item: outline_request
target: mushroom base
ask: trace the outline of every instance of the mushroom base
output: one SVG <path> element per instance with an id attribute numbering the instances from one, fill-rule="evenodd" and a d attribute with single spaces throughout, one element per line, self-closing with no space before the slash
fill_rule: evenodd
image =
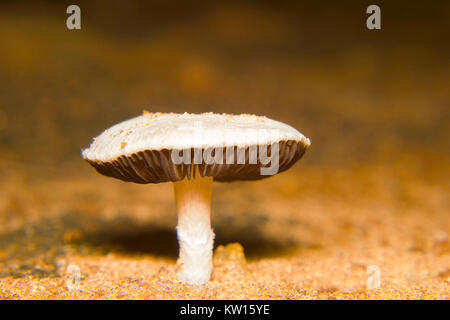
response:
<path id="1" fill-rule="evenodd" d="M 177 235 L 179 243 L 180 249 L 179 261 L 181 265 L 181 269 L 178 274 L 179 279 L 184 282 L 191 285 L 202 285 L 208 282 L 210 279 L 212 268 L 212 254 L 214 234 L 211 228 L 210 217 L 211 197 L 213 177 L 198 177 L 192 179 L 185 179 L 174 183 L 174 190 L 178 216 Z"/>

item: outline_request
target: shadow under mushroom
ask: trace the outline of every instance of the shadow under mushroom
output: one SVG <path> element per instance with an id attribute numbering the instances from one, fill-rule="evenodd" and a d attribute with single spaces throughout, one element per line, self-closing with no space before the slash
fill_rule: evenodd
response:
<path id="1" fill-rule="evenodd" d="M 93 215 L 87 215 L 82 212 L 69 212 L 59 217 L 52 219 L 48 218 L 35 221 L 19 228 L 0 233 L 0 250 L 9 254 L 0 259 L 0 278 L 9 276 L 22 278 L 31 275 L 38 278 L 55 277 L 60 276 L 56 266 L 56 260 L 60 257 L 65 255 L 65 245 L 70 244 L 74 250 L 82 254 L 115 252 L 126 255 L 150 255 L 167 258 L 175 261 L 178 256 L 178 244 L 175 228 L 171 225 L 160 225 L 152 223 L 141 224 L 127 216 L 121 216 L 111 220 L 107 220 Z M 239 242 L 243 246 L 246 259 L 255 260 L 263 258 L 285 256 L 296 250 L 316 248 L 314 244 L 293 240 L 284 240 L 264 232 L 264 228 L 257 224 L 248 222 L 263 219 L 264 215 L 255 213 L 247 213 L 245 221 L 238 222 L 234 219 L 218 217 L 213 227 L 216 234 L 215 247 L 234 242 Z M 66 237 L 70 230 L 79 230 L 81 237 Z"/>
<path id="2" fill-rule="evenodd" d="M 176 260 L 178 256 L 178 243 L 176 235 L 176 230 L 171 226 L 164 226 L 153 224 L 137 225 L 129 219 L 127 227 L 122 220 L 120 229 L 113 226 L 107 226 L 98 232 L 85 235 L 84 242 L 90 246 L 100 249 L 130 254 L 148 254 L 172 259 Z M 282 240 L 266 234 L 259 228 L 253 224 L 244 226 L 241 225 L 219 224 L 214 226 L 214 230 L 216 234 L 215 243 L 215 247 L 233 242 L 239 242 L 244 248 L 245 255 L 249 259 L 257 259 L 271 257 L 275 257 L 287 255 L 295 250 L 306 248 L 313 248 L 317 245 L 290 240 Z"/>

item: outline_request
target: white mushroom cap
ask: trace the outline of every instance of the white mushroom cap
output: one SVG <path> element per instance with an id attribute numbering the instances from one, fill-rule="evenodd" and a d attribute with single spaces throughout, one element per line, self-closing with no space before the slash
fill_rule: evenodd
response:
<path id="1" fill-rule="evenodd" d="M 170 181 L 178 181 L 186 177 L 194 176 L 197 170 L 201 176 L 213 176 L 215 181 L 247 180 L 260 179 L 266 177 L 261 175 L 259 169 L 265 165 L 259 162 L 253 165 L 247 161 L 243 164 L 234 163 L 212 164 L 177 164 L 172 161 L 172 151 L 193 150 L 205 150 L 209 148 L 222 148 L 225 158 L 225 148 L 234 148 L 236 157 L 238 147 L 246 150 L 245 158 L 248 160 L 251 147 L 270 146 L 276 142 L 279 146 L 279 172 L 286 170 L 299 159 L 310 145 L 310 141 L 298 131 L 287 124 L 264 117 L 252 115 L 237 115 L 206 113 L 202 114 L 182 114 L 154 113 L 144 112 L 143 115 L 124 121 L 113 126 L 106 130 L 93 140 L 90 146 L 82 151 L 82 156 L 102 174 L 137 183 L 154 183 Z"/>

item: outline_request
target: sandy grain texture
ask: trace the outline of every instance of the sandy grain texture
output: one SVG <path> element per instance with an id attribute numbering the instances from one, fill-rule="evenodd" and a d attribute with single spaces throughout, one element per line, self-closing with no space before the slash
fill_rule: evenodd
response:
<path id="1" fill-rule="evenodd" d="M 399 167 L 368 166 L 327 170 L 313 170 L 299 167 L 261 183 L 215 184 L 212 221 L 216 234 L 215 266 L 211 282 L 201 288 L 182 285 L 176 278 L 177 244 L 175 230 L 176 216 L 170 184 L 150 185 L 132 185 L 94 175 L 86 168 L 80 168 L 84 175 L 68 179 L 21 181 L 13 176 L 2 182 L 2 219 L 0 237 L 0 296 L 4 299 L 286 299 L 449 299 L 450 261 L 448 186 L 427 171 L 416 169 L 414 175 L 403 173 L 400 178 Z M 370 275 L 367 270 L 373 264 L 380 269 L 381 288 L 368 290 L 367 283 Z M 80 287 L 70 288 L 70 265 L 76 265 L 81 272 Z M 439 161 L 433 167 L 439 169 Z"/>

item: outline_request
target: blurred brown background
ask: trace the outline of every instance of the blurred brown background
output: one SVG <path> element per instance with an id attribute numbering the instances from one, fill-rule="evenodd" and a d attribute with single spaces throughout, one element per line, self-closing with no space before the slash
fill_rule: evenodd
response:
<path id="1" fill-rule="evenodd" d="M 329 2 L 299 1 L 286 2 L 276 5 L 268 1 L 259 1 L 257 6 L 253 1 L 206 1 L 188 5 L 184 2 L 146 1 L 77 1 L 82 10 L 82 31 L 70 31 L 65 27 L 67 1 L 3 1 L 1 6 L 0 89 L 0 141 L 3 155 L 28 163 L 31 156 L 34 163 L 43 162 L 79 161 L 79 150 L 89 144 L 92 137 L 111 125 L 140 113 L 144 108 L 151 111 L 252 113 L 266 115 L 289 123 L 311 138 L 313 146 L 306 159 L 310 164 L 365 161 L 387 150 L 449 152 L 449 54 L 450 50 L 448 20 L 450 8 L 448 1 L 413 1 L 379 2 L 382 9 L 382 30 L 370 31 L 365 26 L 367 2 L 357 1 Z"/>
<path id="2" fill-rule="evenodd" d="M 11 1 L 0 3 L 0 217 L 4 230 L 0 242 L 0 274 L 4 277 L 33 275 L 40 279 L 59 274 L 54 256 L 72 256 L 62 244 L 71 243 L 71 229 L 85 241 L 76 251 L 103 243 L 125 246 L 125 253 L 168 256 L 173 263 L 177 251 L 174 232 L 175 218 L 170 186 L 136 186 L 100 177 L 80 158 L 80 150 L 108 126 L 137 115 L 143 111 L 252 113 L 266 116 L 291 124 L 312 140 L 312 146 L 303 159 L 290 171 L 260 184 L 238 183 L 232 187 L 218 185 L 213 207 L 216 212 L 215 226 L 227 225 L 237 212 L 250 212 L 251 219 L 236 223 L 236 232 L 218 242 L 240 241 L 250 256 L 266 258 L 264 244 L 276 255 L 290 245 L 300 248 L 329 248 L 356 230 L 353 238 L 362 243 L 371 229 L 380 246 L 415 252 L 429 252 L 438 242 L 448 246 L 449 210 L 448 192 L 450 149 L 450 52 L 450 1 L 282 1 L 199 1 L 194 3 L 157 1 Z M 129 222 L 121 229 L 109 230 L 101 218 L 116 221 L 118 216 L 154 224 L 156 216 L 164 231 L 147 232 L 137 239 L 129 236 L 139 223 Z M 66 27 L 66 8 L 70 3 L 81 6 L 81 30 L 70 31 Z M 371 3 L 381 6 L 381 30 L 366 29 L 366 9 Z M 174 240 L 170 248 L 139 245 L 141 241 L 159 242 L 161 237 Z M 43 230 L 34 247 L 26 249 L 35 239 L 35 232 L 24 238 L 27 228 Z M 256 214 L 267 228 L 246 229 Z M 47 225 L 47 219 L 57 219 L 62 216 L 61 225 Z M 299 229 L 291 223 L 296 216 L 304 220 Z M 434 272 L 448 277 L 448 269 L 436 267 Z M 42 257 L 54 245 L 58 254 Z M 431 261 L 443 266 L 448 260 L 447 248 L 443 261 Z M 248 240 L 243 234 L 257 234 L 256 240 Z M 268 204 L 251 209 L 254 201 Z M 280 224 L 281 234 L 273 231 Z M 400 264 L 410 260 L 407 256 Z"/>

